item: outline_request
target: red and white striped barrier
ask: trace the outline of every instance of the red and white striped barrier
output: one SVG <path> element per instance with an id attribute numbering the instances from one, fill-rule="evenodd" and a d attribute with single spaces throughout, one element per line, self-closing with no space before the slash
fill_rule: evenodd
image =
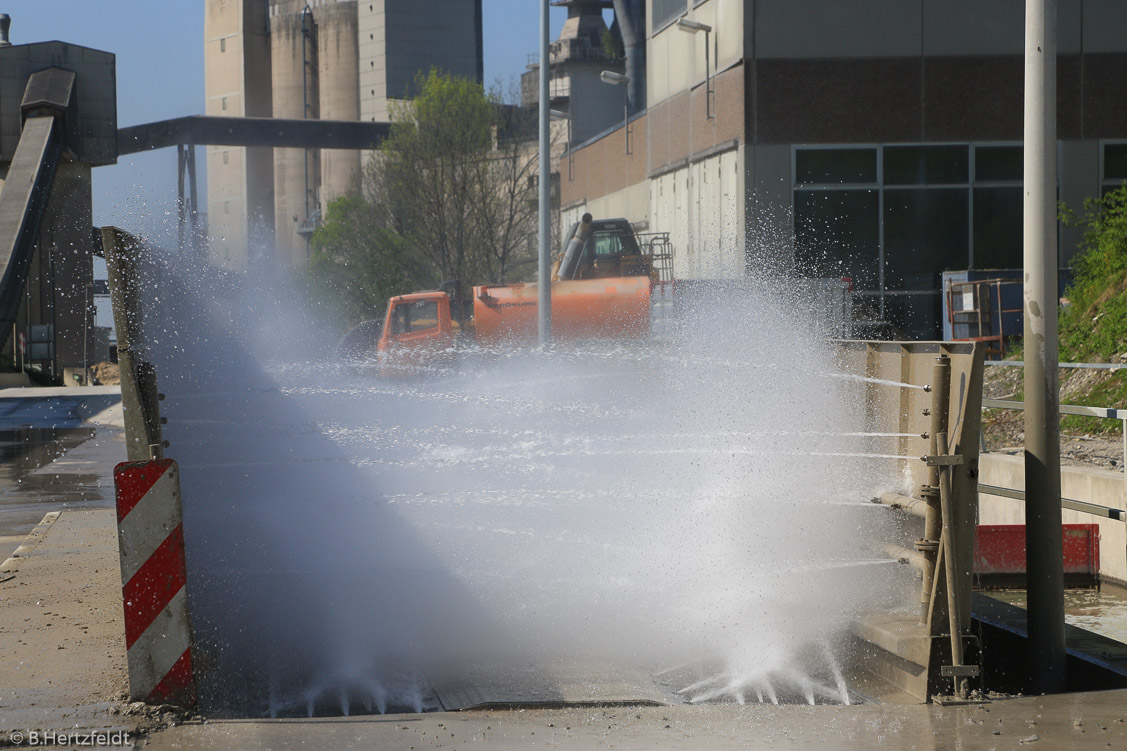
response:
<path id="1" fill-rule="evenodd" d="M 131 700 L 192 706 L 196 699 L 191 657 L 191 632 L 186 590 L 186 574 L 178 467 L 171 458 L 121 463 L 114 470 L 130 691 Z"/>

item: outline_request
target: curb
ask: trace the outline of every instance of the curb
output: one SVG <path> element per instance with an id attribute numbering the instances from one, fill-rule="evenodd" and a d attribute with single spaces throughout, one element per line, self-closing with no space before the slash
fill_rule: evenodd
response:
<path id="1" fill-rule="evenodd" d="M 10 557 L 0 564 L 0 582 L 8 581 L 14 577 L 21 560 L 28 557 L 41 541 L 53 523 L 58 519 L 62 512 L 48 512 L 41 521 L 27 536 L 26 541 L 17 548 Z"/>

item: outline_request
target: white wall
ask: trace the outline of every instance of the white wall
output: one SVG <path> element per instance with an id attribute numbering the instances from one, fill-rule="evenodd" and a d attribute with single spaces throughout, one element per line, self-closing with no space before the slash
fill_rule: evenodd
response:
<path id="1" fill-rule="evenodd" d="M 650 227 L 645 232 L 653 229 L 649 222 L 650 216 L 649 195 L 646 182 L 642 182 L 608 195 L 579 204 L 566 207 L 561 210 L 561 222 L 560 226 L 561 238 L 573 224 L 578 222 L 584 213 L 590 212 L 595 219 L 625 218 L 636 227 Z"/>
<path id="2" fill-rule="evenodd" d="M 649 39 L 647 47 L 647 102 L 650 107 L 686 89 L 705 82 L 705 36 L 703 32 L 691 33 L 681 30 L 675 24 L 664 28 Z M 712 27 L 713 31 L 709 35 L 709 63 L 713 74 L 740 62 L 744 56 L 744 22 L 747 3 L 742 0 L 709 0 L 689 10 L 685 17 Z"/>
<path id="3" fill-rule="evenodd" d="M 651 231 L 669 231 L 674 249 L 674 278 L 695 279 L 741 278 L 744 274 L 744 148 L 740 147 L 710 157 L 652 179 L 650 185 Z"/>

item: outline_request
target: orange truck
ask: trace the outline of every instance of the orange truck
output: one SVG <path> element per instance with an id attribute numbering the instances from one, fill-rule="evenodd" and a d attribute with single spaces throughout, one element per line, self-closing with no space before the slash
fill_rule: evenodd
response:
<path id="1" fill-rule="evenodd" d="M 626 219 L 594 220 L 586 213 L 581 222 L 572 227 L 554 264 L 551 284 L 552 332 L 556 339 L 607 338 L 637 338 L 646 336 L 650 330 L 652 289 L 659 283 L 668 258 L 667 245 L 642 247 Z M 458 282 L 449 282 L 437 291 L 418 292 L 390 298 L 377 349 L 382 358 L 394 357 L 397 365 L 411 369 L 453 348 L 460 336 L 472 336 L 475 342 L 488 345 L 534 340 L 537 335 L 538 285 L 534 283 L 474 286 L 471 300 L 463 300 Z"/>

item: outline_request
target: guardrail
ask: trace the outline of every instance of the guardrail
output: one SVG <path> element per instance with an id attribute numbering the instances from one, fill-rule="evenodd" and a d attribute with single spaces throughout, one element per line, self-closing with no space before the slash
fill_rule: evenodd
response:
<path id="1" fill-rule="evenodd" d="M 1059 414 L 1120 420 L 1122 426 L 1123 448 L 1121 463 L 1123 467 L 1124 487 L 1127 493 L 1127 409 L 1110 408 L 1079 405 L 1059 405 Z M 1062 507 L 1104 517 L 1127 521 L 1127 511 L 1061 497 Z M 986 494 L 1017 499 L 1025 501 L 1025 491 L 979 484 L 979 492 Z M 1020 401 L 982 398 L 982 409 L 1001 409 L 1024 411 L 1024 402 Z M 1060 367 L 1093 368 L 1114 370 L 1119 369 L 1127 369 L 1127 365 L 1094 363 L 1059 363 Z M 1025 365 L 1021 362 L 987 362 L 988 365 L 1002 364 Z"/>

